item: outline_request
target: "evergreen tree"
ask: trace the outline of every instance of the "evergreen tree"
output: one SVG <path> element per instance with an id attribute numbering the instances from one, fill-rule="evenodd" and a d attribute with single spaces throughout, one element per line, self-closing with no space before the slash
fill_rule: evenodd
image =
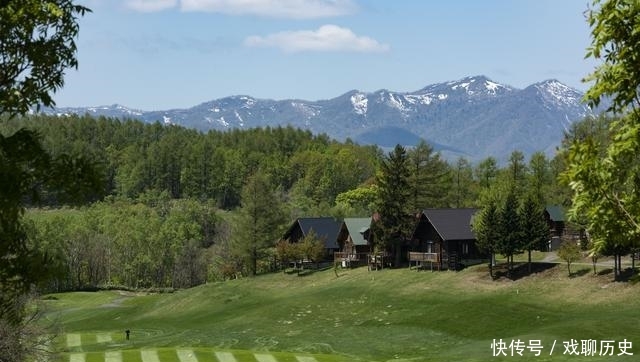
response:
<path id="1" fill-rule="evenodd" d="M 490 254 L 489 270 L 490 275 L 493 279 L 493 270 L 495 254 L 498 250 L 498 244 L 500 236 L 500 216 L 497 204 L 492 198 L 487 203 L 477 215 L 473 219 L 472 227 L 477 239 L 479 249 Z"/>
<path id="2" fill-rule="evenodd" d="M 529 273 L 531 273 L 531 256 L 532 250 L 537 250 L 542 251 L 546 250 L 549 237 L 549 226 L 546 221 L 544 214 L 544 206 L 536 199 L 540 196 L 528 194 L 522 204 L 520 210 L 520 218 L 524 250 L 528 251 L 528 265 Z"/>
<path id="3" fill-rule="evenodd" d="M 378 186 L 377 211 L 379 217 L 374 224 L 375 236 L 375 251 L 391 250 L 395 257 L 396 266 L 401 262 L 401 248 L 408 237 L 414 224 L 414 219 L 409 201 L 412 196 L 409 183 L 410 172 L 408 166 L 408 160 L 405 148 L 397 144 L 394 149 L 381 163 L 381 169 L 376 180 Z"/>
<path id="4" fill-rule="evenodd" d="M 508 169 L 508 183 L 516 194 L 516 198 L 520 196 L 525 186 L 527 171 L 527 167 L 524 160 L 524 154 L 520 151 L 514 151 L 510 156 L 509 160 Z"/>
<path id="5" fill-rule="evenodd" d="M 518 211 L 518 202 L 514 191 L 512 188 L 508 193 L 502 206 L 499 211 L 499 217 L 498 230 L 499 234 L 497 248 L 498 252 L 507 258 L 508 270 L 510 276 L 513 266 L 513 255 L 522 251 L 522 225 Z"/>
<path id="6" fill-rule="evenodd" d="M 470 162 L 464 158 L 459 158 L 456 162 L 455 166 L 453 167 L 451 181 L 452 185 L 450 198 L 451 198 L 453 206 L 457 208 L 469 207 L 475 204 L 475 199 L 477 196 L 477 186 L 473 179 L 473 171 Z"/>
<path id="7" fill-rule="evenodd" d="M 544 205 L 547 199 L 548 190 L 552 186 L 550 166 L 545 154 L 541 152 L 535 152 L 531 157 L 529 163 L 530 174 L 529 175 L 529 187 L 532 191 L 540 204 Z"/>
<path id="8" fill-rule="evenodd" d="M 493 183 L 496 177 L 498 172 L 498 168 L 496 159 L 492 157 L 488 157 L 479 163 L 475 170 L 475 176 L 479 183 L 483 189 L 489 189 Z"/>
<path id="9" fill-rule="evenodd" d="M 411 196 L 407 201 L 412 212 L 418 212 L 423 209 L 429 207 L 441 207 L 446 206 L 448 186 L 446 182 L 449 171 L 449 167 L 447 163 L 441 159 L 439 154 L 433 152 L 433 148 L 422 139 L 419 144 L 408 152 L 407 163 L 410 172 L 408 178 Z"/>
<path id="10" fill-rule="evenodd" d="M 268 178 L 262 171 L 258 171 L 248 179 L 242 191 L 242 205 L 238 217 L 236 225 L 234 249 L 246 262 L 246 266 L 250 275 L 256 275 L 258 270 L 258 262 L 266 256 L 268 250 L 274 247 L 282 232 L 282 228 L 286 222 L 285 214 L 273 187 Z"/>

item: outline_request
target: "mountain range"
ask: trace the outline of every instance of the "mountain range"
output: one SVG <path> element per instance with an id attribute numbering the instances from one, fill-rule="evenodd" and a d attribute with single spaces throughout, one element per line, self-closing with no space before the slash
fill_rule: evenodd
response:
<path id="1" fill-rule="evenodd" d="M 460 156 L 475 161 L 492 156 L 504 162 L 515 149 L 527 155 L 540 150 L 551 156 L 571 123 L 593 113 L 582 101 L 583 93 L 556 80 L 547 80 L 519 89 L 495 82 L 484 76 L 473 76 L 454 81 L 432 84 L 414 92 L 396 92 L 383 89 L 373 92 L 350 91 L 332 99 L 313 101 L 295 99 L 281 100 L 258 99 L 245 95 L 231 96 L 206 102 L 187 109 L 173 109 L 161 111 L 141 111 L 118 105 L 95 107 L 65 108 L 47 109 L 44 113 L 65 114 L 75 113 L 122 118 L 134 118 L 149 122 L 160 122 L 194 128 L 202 131 L 289 125 L 319 134 L 323 133 L 342 142 L 348 138 L 361 144 L 375 144 L 385 149 L 400 144 L 411 147 L 423 138 L 448 159 Z"/>

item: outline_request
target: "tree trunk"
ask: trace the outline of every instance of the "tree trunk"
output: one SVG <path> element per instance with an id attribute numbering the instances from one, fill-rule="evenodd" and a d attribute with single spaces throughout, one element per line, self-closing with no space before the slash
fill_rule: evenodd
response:
<path id="1" fill-rule="evenodd" d="M 401 263 L 401 257 L 402 243 L 403 245 L 402 241 L 398 241 L 396 244 L 395 256 L 394 260 L 395 259 L 394 263 L 395 263 L 394 267 L 398 268 Z M 384 264 L 384 259 L 383 262 Z"/>
<path id="2" fill-rule="evenodd" d="M 620 254 L 618 254 L 618 261 L 619 275 L 622 276 L 622 264 L 621 266 L 622 259 L 621 261 L 622 255 Z"/>
<path id="3" fill-rule="evenodd" d="M 251 272 L 253 276 L 257 275 L 257 249 L 254 247 L 252 251 L 252 255 L 251 266 L 252 269 Z"/>
<path id="4" fill-rule="evenodd" d="M 530 248 L 528 251 L 528 273 L 531 274 L 532 272 L 532 251 Z"/>
<path id="5" fill-rule="evenodd" d="M 493 280 L 494 279 L 493 268 L 495 261 L 495 254 L 491 252 L 489 264 L 489 270 L 490 276 Z"/>

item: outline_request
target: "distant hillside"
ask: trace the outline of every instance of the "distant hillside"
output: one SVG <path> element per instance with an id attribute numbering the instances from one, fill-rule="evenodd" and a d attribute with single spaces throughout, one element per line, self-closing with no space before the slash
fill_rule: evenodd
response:
<path id="1" fill-rule="evenodd" d="M 374 144 L 386 149 L 395 147 L 397 144 L 410 145 L 416 145 L 423 139 L 429 143 L 434 149 L 435 151 L 442 152 L 448 152 L 463 155 L 465 153 L 458 149 L 432 141 L 427 137 L 421 137 L 404 128 L 393 126 L 383 126 L 379 127 L 376 127 L 361 133 L 355 138 L 355 141 L 361 144 Z"/>
<path id="2" fill-rule="evenodd" d="M 130 109 L 120 105 L 80 108 L 59 108 L 46 113 L 85 113 L 123 118 L 137 118 L 145 121 L 177 124 L 201 130 L 262 127 L 266 126 L 289 125 L 328 135 L 339 140 L 350 138 L 360 143 L 389 147 L 398 143 L 408 146 L 415 145 L 421 137 L 449 157 L 463 156 L 475 161 L 491 155 L 503 161 L 516 149 L 528 154 L 540 150 L 552 155 L 569 124 L 593 113 L 581 100 L 584 94 L 555 80 L 548 80 L 533 84 L 523 89 L 518 89 L 492 81 L 483 75 L 454 81 L 429 85 L 415 92 L 396 92 L 385 90 L 367 93 L 354 90 L 331 99 L 317 101 L 256 99 L 249 96 L 232 96 L 203 103 L 190 108 L 148 112 Z"/>

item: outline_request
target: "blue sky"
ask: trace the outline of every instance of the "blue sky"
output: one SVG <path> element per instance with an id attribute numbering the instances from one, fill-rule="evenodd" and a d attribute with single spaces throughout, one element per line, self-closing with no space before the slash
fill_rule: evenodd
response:
<path id="1" fill-rule="evenodd" d="M 54 96 L 58 106 L 96 106 L 116 103 L 143 110 L 157 110 L 190 107 L 206 101 L 232 95 L 249 95 L 257 98 L 318 100 L 335 97 L 353 89 L 372 92 L 382 88 L 400 92 L 414 91 L 433 83 L 455 80 L 472 75 L 485 75 L 497 82 L 521 88 L 536 82 L 553 78 L 581 90 L 588 88 L 581 80 L 597 63 L 583 58 L 590 41 L 590 31 L 584 15 L 590 0 L 453 0 L 447 1 L 393 0 L 85 0 L 80 2 L 94 10 L 81 19 L 78 46 L 79 69 L 67 71 L 65 87 Z"/>

